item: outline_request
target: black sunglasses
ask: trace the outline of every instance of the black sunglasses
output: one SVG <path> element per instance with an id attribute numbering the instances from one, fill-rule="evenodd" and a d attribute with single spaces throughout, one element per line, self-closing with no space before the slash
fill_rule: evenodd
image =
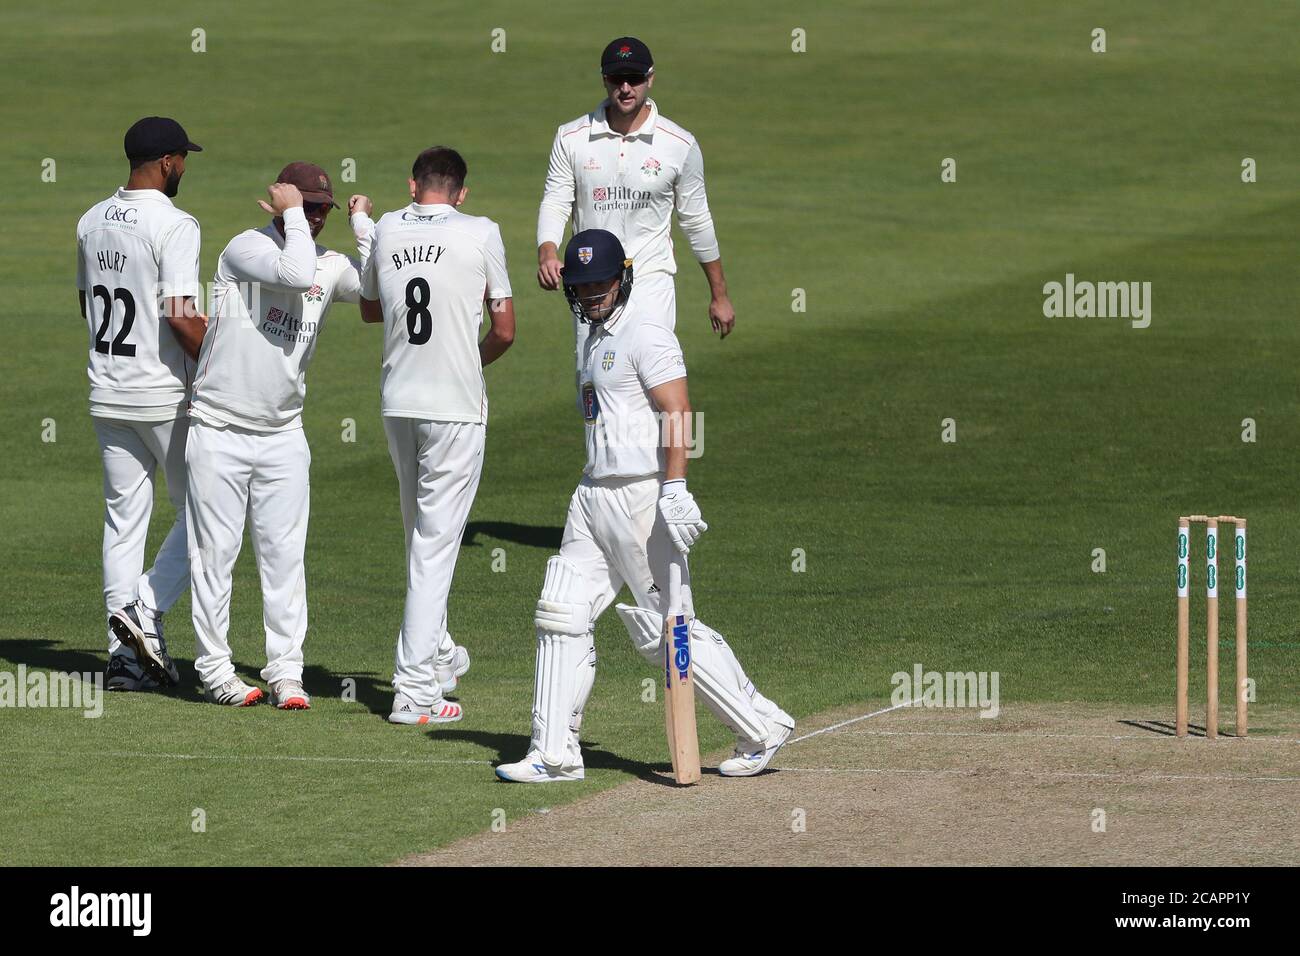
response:
<path id="1" fill-rule="evenodd" d="M 637 74 L 629 74 L 607 75 L 606 80 L 612 84 L 615 88 L 619 88 L 624 82 L 633 87 L 639 86 L 647 81 L 648 74 L 639 73 Z"/>
<path id="2" fill-rule="evenodd" d="M 304 201 L 303 208 L 305 214 L 313 214 L 326 211 L 331 207 L 331 203 L 319 202 L 314 202 Z"/>

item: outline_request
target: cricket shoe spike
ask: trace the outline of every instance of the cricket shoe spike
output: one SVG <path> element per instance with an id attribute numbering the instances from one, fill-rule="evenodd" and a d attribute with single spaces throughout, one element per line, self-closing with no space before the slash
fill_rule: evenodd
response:
<path id="1" fill-rule="evenodd" d="M 163 685 L 172 686 L 179 684 L 179 674 L 167 651 L 162 632 L 161 616 L 148 613 L 140 601 L 136 601 L 114 612 L 109 618 L 109 626 L 116 638 L 124 645 L 132 650 L 141 668 L 154 680 Z"/>
<path id="2" fill-rule="evenodd" d="M 394 697 L 393 706 L 387 721 L 395 724 L 412 725 L 421 725 L 433 723 L 448 723 L 458 721 L 463 717 L 463 708 L 459 703 L 440 699 L 435 701 L 430 705 L 419 706 L 412 699 L 398 692 Z"/>
<path id="3" fill-rule="evenodd" d="M 287 710 L 310 710 L 311 701 L 300 680 L 288 679 L 282 679 L 270 683 L 270 703 L 278 709 Z"/>
<path id="4" fill-rule="evenodd" d="M 549 767 L 543 763 L 540 751 L 532 749 L 524 759 L 516 763 L 502 764 L 495 768 L 495 775 L 505 782 L 538 783 L 584 780 L 585 770 L 581 762 L 575 764 L 558 767 Z"/>
<path id="5" fill-rule="evenodd" d="M 237 677 L 233 677 L 220 686 L 204 688 L 204 697 L 209 701 L 220 705 L 242 707 L 255 705 L 265 697 L 264 693 L 260 688 L 247 684 Z"/>
<path id="6" fill-rule="evenodd" d="M 125 692 L 157 690 L 161 685 L 145 673 L 133 656 L 125 654 L 112 654 L 105 671 L 105 685 L 107 690 Z"/>
<path id="7" fill-rule="evenodd" d="M 439 683 L 443 694 L 448 694 L 455 690 L 461 677 L 469 670 L 471 661 L 467 649 L 456 644 L 450 659 L 445 663 L 440 662 L 435 664 L 435 676 Z"/>
<path id="8" fill-rule="evenodd" d="M 738 746 L 733 757 L 723 760 L 718 769 L 721 775 L 731 777 L 753 776 L 762 772 L 769 764 L 780 748 L 788 739 L 793 731 L 793 720 L 790 726 L 776 725 L 775 732 L 761 748 L 754 750 L 748 750 Z"/>

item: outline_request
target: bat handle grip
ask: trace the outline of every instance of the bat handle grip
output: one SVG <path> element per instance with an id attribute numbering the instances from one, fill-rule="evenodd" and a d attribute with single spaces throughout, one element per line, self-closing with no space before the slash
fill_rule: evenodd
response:
<path id="1" fill-rule="evenodd" d="M 682 557 L 674 556 L 670 559 L 668 571 L 668 582 L 667 605 L 669 615 L 678 615 L 682 609 L 681 597 Z"/>

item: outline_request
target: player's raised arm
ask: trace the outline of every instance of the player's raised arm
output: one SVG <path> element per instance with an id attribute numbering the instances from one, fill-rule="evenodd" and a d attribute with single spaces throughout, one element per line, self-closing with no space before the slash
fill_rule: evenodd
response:
<path id="1" fill-rule="evenodd" d="M 365 258 L 360 273 L 360 310 L 362 321 L 368 324 L 382 324 L 384 319 L 379 290 L 378 273 L 373 251 L 378 248 L 378 224 L 376 223 L 370 232 L 368 253 Z M 367 200 L 366 216 L 370 216 L 369 200 Z M 349 208 L 352 209 L 354 201 L 358 196 L 349 201 Z"/>
<path id="2" fill-rule="evenodd" d="M 362 289 L 364 271 L 369 264 L 376 226 L 370 216 L 373 205 L 368 197 L 359 194 L 351 196 L 348 202 L 349 220 L 357 246 L 358 257 L 348 256 L 349 268 L 341 274 L 335 289 L 335 301 L 362 304 L 362 319 L 367 322 Z"/>
<path id="3" fill-rule="evenodd" d="M 711 297 L 709 315 L 712 327 L 723 339 L 732 331 L 735 321 L 735 312 L 728 295 L 715 228 L 708 205 L 702 155 L 699 145 L 695 141 L 688 150 L 675 190 L 675 205 L 679 224 L 686 236 L 695 256 L 700 263 L 709 284 Z"/>
<path id="4" fill-rule="evenodd" d="M 316 273 L 316 248 L 303 208 L 303 197 L 298 188 L 290 183 L 274 183 L 267 188 L 270 201 L 258 200 L 259 206 L 276 218 L 283 233 L 285 243 L 278 250 L 259 243 L 242 242 L 242 236 L 232 240 L 223 254 L 225 264 L 239 281 L 259 283 L 277 292 L 301 293 L 311 289 Z"/>
<path id="5" fill-rule="evenodd" d="M 564 231 L 572 215 L 575 196 L 575 180 L 571 159 L 564 145 L 561 132 L 557 130 L 551 153 L 543 195 L 539 210 L 537 232 L 538 254 L 538 282 L 543 289 L 556 290 L 560 287 L 562 264 L 558 256 L 558 245 L 563 239 Z"/>

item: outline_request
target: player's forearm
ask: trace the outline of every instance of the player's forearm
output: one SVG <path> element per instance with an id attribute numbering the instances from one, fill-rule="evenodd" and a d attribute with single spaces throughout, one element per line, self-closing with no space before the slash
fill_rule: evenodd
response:
<path id="1" fill-rule="evenodd" d="M 547 242 L 557 246 L 563 239 L 564 231 L 573 213 L 573 201 L 571 196 L 567 201 L 545 197 L 539 209 L 537 228 L 537 241 L 539 246 Z"/>
<path id="2" fill-rule="evenodd" d="M 207 327 L 207 319 L 198 310 L 194 298 L 171 298 L 164 300 L 164 314 L 167 322 L 178 343 L 191 359 L 197 360 L 200 349 Z"/>
<path id="3" fill-rule="evenodd" d="M 685 443 L 665 446 L 665 481 L 680 480 L 685 480 L 687 472 L 687 451 Z"/>
<path id="4" fill-rule="evenodd" d="M 650 390 L 650 398 L 660 417 L 660 436 L 665 452 L 665 481 L 685 479 L 687 468 L 687 449 L 690 437 L 688 433 L 691 421 L 691 411 L 686 378 L 682 377 L 665 383 Z"/>
<path id="5" fill-rule="evenodd" d="M 350 217 L 350 225 L 353 231 L 358 253 L 358 257 L 361 268 L 364 269 L 370 257 L 375 229 L 375 222 L 364 212 L 355 212 Z"/>
<path id="6" fill-rule="evenodd" d="M 515 320 L 512 299 L 490 300 L 488 304 L 491 318 L 491 328 L 479 345 L 479 350 L 481 365 L 485 367 L 503 355 L 513 343 L 515 331 Z"/>
<path id="7" fill-rule="evenodd" d="M 728 292 L 721 259 L 719 258 L 709 262 L 702 262 L 701 266 L 710 287 L 711 298 L 716 301 L 728 298 Z"/>
<path id="8" fill-rule="evenodd" d="M 259 283 L 277 291 L 302 293 L 311 288 L 314 281 L 316 263 L 315 244 L 301 206 L 284 209 L 284 246 L 277 252 L 256 252 L 246 255 L 239 245 L 243 237 L 235 240 L 227 250 L 226 263 L 239 280 Z"/>

